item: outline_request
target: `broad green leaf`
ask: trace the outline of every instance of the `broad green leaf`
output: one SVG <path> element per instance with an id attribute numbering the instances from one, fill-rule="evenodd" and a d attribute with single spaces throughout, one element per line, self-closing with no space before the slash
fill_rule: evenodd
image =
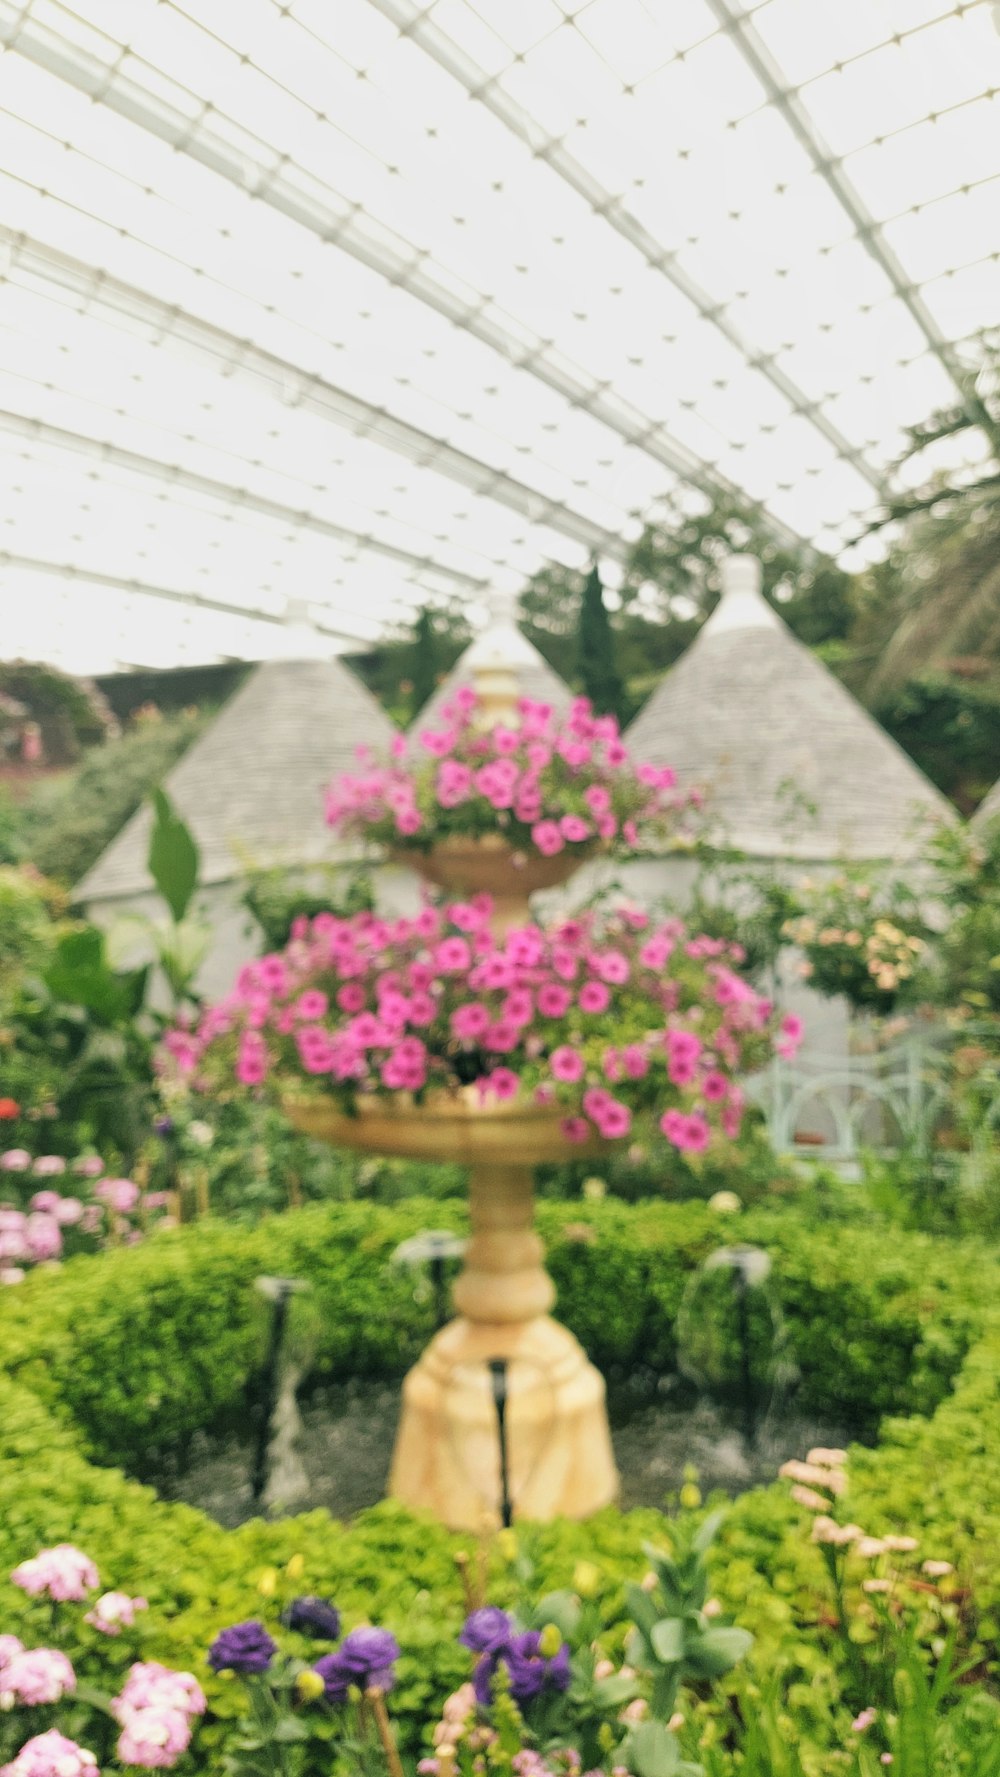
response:
<path id="1" fill-rule="evenodd" d="M 699 1636 L 690 1638 L 686 1652 L 686 1665 L 693 1674 L 702 1677 L 720 1677 L 745 1657 L 753 1643 L 753 1636 L 746 1630 L 735 1627 L 710 1628 Z"/>
<path id="2" fill-rule="evenodd" d="M 679 1746 L 674 1736 L 661 1721 L 648 1721 L 640 1724 L 632 1730 L 621 1747 L 617 1760 L 635 1777 L 675 1777 L 680 1761 Z"/>
<path id="3" fill-rule="evenodd" d="M 650 1640 L 657 1658 L 664 1664 L 672 1664 L 677 1662 L 683 1657 L 685 1641 L 684 1624 L 680 1617 L 663 1618 L 655 1624 L 650 1634 Z"/>
<path id="4" fill-rule="evenodd" d="M 626 1588 L 626 1604 L 629 1615 L 639 1628 L 648 1636 L 659 1619 L 659 1613 L 650 1596 L 639 1586 L 630 1583 Z"/>
<path id="5" fill-rule="evenodd" d="M 692 1541 L 691 1547 L 693 1552 L 703 1555 L 711 1545 L 726 1515 L 725 1508 L 713 1512 L 705 1519 Z"/>
<path id="6" fill-rule="evenodd" d="M 189 828 L 177 814 L 163 790 L 156 789 L 151 798 L 155 815 L 148 856 L 148 867 L 159 892 L 177 922 L 183 920 L 197 886 L 199 863 L 199 851 Z"/>

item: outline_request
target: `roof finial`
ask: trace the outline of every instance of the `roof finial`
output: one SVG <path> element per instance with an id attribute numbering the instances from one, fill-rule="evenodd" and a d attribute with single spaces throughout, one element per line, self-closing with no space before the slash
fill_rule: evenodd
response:
<path id="1" fill-rule="evenodd" d="M 702 634 L 712 635 L 746 629 L 781 628 L 781 620 L 762 594 L 762 569 L 758 559 L 748 554 L 735 554 L 724 558 L 721 565 L 722 595 L 718 604 L 703 628 Z"/>
<path id="2" fill-rule="evenodd" d="M 485 728 L 516 721 L 519 693 L 517 674 L 519 667 L 534 664 L 534 652 L 517 626 L 518 594 L 508 589 L 494 588 L 489 597 L 490 620 L 470 647 L 465 657 L 479 700 L 481 725 Z"/>

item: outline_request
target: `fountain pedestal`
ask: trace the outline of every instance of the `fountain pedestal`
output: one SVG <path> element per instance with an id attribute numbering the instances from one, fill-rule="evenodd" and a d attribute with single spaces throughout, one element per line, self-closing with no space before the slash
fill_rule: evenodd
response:
<path id="1" fill-rule="evenodd" d="M 451 1528 L 477 1531 L 499 1522 L 500 1450 L 489 1362 L 501 1358 L 507 1363 L 507 1414 L 510 1491 L 516 1517 L 544 1520 L 559 1516 L 584 1517 L 616 1499 L 618 1486 L 608 1427 L 603 1380 L 571 1333 L 549 1315 L 556 1294 L 543 1262 L 543 1244 L 533 1229 L 533 1166 L 566 1157 L 560 1111 L 528 1103 L 482 1104 L 472 1088 L 429 1095 L 422 1105 L 382 1100 L 360 1105 L 358 1116 L 347 1116 L 328 1103 L 288 1104 L 289 1113 L 301 1129 L 334 1145 L 417 1158 L 445 1158 L 469 1164 L 472 1235 L 453 1295 L 460 1315 L 437 1334 L 404 1381 L 402 1410 L 390 1478 L 390 1494 L 411 1507 L 430 1510 Z M 598 1158 L 611 1146 L 596 1138 L 573 1154 Z"/>

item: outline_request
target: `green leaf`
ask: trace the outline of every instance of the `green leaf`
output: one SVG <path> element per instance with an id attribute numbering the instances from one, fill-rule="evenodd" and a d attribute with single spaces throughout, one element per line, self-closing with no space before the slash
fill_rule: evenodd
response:
<path id="1" fill-rule="evenodd" d="M 659 1620 L 659 1614 L 650 1596 L 639 1585 L 628 1584 L 625 1593 L 627 1610 L 632 1620 L 647 1636 L 651 1635 L 652 1629 Z"/>
<path id="2" fill-rule="evenodd" d="M 532 1612 L 534 1626 L 540 1629 L 550 1622 L 557 1627 L 565 1639 L 572 1639 L 579 1625 L 581 1610 L 579 1599 L 567 1588 L 545 1595 Z"/>
<path id="3" fill-rule="evenodd" d="M 724 1508 L 712 1512 L 704 1521 L 692 1540 L 691 1547 L 692 1551 L 700 1555 L 704 1554 L 711 1545 L 726 1515 Z"/>
<path id="4" fill-rule="evenodd" d="M 678 1742 L 662 1722 L 648 1721 L 640 1724 L 631 1731 L 622 1746 L 616 1760 L 626 1767 L 636 1777 L 675 1777 L 680 1761 Z"/>
<path id="5" fill-rule="evenodd" d="M 748 1631 L 735 1627 L 719 1627 L 706 1630 L 701 1636 L 690 1638 L 686 1652 L 686 1666 L 693 1674 L 700 1677 L 720 1677 L 745 1657 L 753 1643 L 754 1637 Z"/>
<path id="6" fill-rule="evenodd" d="M 650 1640 L 657 1658 L 664 1664 L 673 1664 L 682 1659 L 684 1653 L 685 1637 L 683 1621 L 677 1617 L 663 1618 L 655 1624 L 650 1633 Z"/>
<path id="7" fill-rule="evenodd" d="M 273 1730 L 272 1737 L 275 1742 L 284 1743 L 292 1743 L 304 1741 L 310 1737 L 308 1729 L 295 1717 L 288 1715 L 282 1717 L 276 1724 Z"/>
<path id="8" fill-rule="evenodd" d="M 178 923 L 183 920 L 197 886 L 199 863 L 199 851 L 188 826 L 176 813 L 163 789 L 155 789 L 151 798 L 155 813 L 148 857 L 148 868 L 160 894 Z"/>

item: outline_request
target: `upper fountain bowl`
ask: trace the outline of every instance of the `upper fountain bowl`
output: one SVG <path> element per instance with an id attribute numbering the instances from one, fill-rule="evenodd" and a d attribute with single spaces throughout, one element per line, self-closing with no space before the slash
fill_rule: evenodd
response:
<path id="1" fill-rule="evenodd" d="M 593 1136 L 585 1142 L 568 1142 L 561 1129 L 566 1112 L 558 1106 L 538 1105 L 521 1097 L 507 1102 L 483 1101 L 475 1087 L 463 1087 L 452 1093 L 441 1089 L 428 1091 L 419 1104 L 407 1093 L 399 1092 L 391 1098 L 357 1098 L 355 1115 L 346 1114 L 332 1099 L 318 1098 L 284 1101 L 287 1116 L 301 1132 L 336 1147 L 387 1155 L 484 1166 L 526 1166 L 605 1156 L 620 1144 Z"/>
<path id="2" fill-rule="evenodd" d="M 479 838 L 456 837 L 440 841 L 425 851 L 410 850 L 394 852 L 394 861 L 414 870 L 427 882 L 455 900 L 486 891 L 494 900 L 494 930 L 502 931 L 530 919 L 528 900 L 533 893 L 563 885 L 594 852 L 594 848 L 575 844 L 552 856 L 519 850 L 500 834 L 486 834 Z"/>

